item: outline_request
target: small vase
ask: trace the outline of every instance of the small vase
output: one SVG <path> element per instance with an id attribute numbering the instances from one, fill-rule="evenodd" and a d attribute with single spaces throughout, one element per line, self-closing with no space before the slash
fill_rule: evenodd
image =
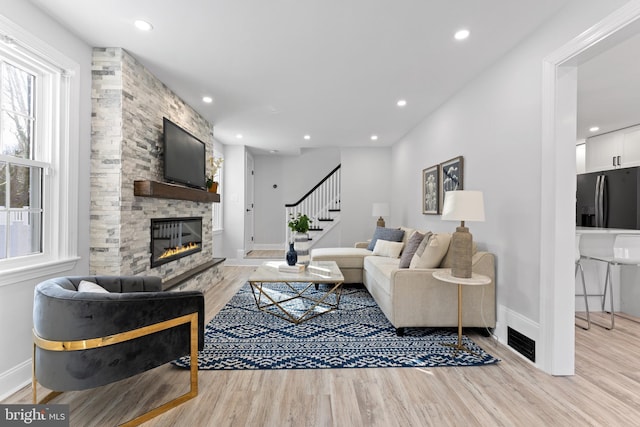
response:
<path id="1" fill-rule="evenodd" d="M 295 240 L 294 247 L 297 253 L 298 259 L 298 263 L 304 265 L 309 265 L 310 261 L 309 251 L 308 234 L 306 233 L 296 232 L 294 238 Z"/>
<path id="2" fill-rule="evenodd" d="M 208 188 L 208 192 L 215 193 L 217 193 L 218 187 L 218 182 L 213 182 L 213 184 Z"/>
<path id="3" fill-rule="evenodd" d="M 290 243 L 289 250 L 286 254 L 286 260 L 288 265 L 292 266 L 296 264 L 297 262 L 297 253 L 294 248 L 294 243 Z"/>

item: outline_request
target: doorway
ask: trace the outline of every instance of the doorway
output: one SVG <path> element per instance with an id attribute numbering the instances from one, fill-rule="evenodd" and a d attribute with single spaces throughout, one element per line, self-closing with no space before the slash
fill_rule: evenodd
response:
<path id="1" fill-rule="evenodd" d="M 574 318 L 575 299 L 573 286 L 566 286 L 567 283 L 574 283 L 573 268 L 575 229 L 575 150 L 577 107 L 577 71 L 579 64 L 607 49 L 621 40 L 638 31 L 637 21 L 640 16 L 640 2 L 630 2 L 547 57 L 543 62 L 542 139 L 541 167 L 542 171 L 541 225 L 540 306 L 540 338 L 545 350 L 541 362 L 541 368 L 552 375 L 573 375 L 575 362 L 575 341 Z"/>
<path id="2" fill-rule="evenodd" d="M 254 184 L 255 186 L 254 177 L 254 158 L 247 150 L 245 153 L 245 170 L 246 176 L 245 181 L 246 185 L 245 192 L 245 214 L 244 223 L 245 227 L 244 232 L 244 257 L 253 250 L 254 244 Z"/>

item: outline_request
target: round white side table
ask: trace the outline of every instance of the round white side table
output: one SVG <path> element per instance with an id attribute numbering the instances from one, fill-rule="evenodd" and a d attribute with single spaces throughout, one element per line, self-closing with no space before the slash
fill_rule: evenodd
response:
<path id="1" fill-rule="evenodd" d="M 449 344 L 457 350 L 463 350 L 473 354 L 473 352 L 462 344 L 462 286 L 469 286 L 486 285 L 491 283 L 491 278 L 485 275 L 473 273 L 471 278 L 464 278 L 454 277 L 451 273 L 451 269 L 442 269 L 432 273 L 433 277 L 440 281 L 458 285 L 458 344 Z"/>

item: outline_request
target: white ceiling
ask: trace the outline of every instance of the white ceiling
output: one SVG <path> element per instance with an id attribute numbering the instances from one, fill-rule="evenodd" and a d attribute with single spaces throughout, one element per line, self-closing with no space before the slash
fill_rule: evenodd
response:
<path id="1" fill-rule="evenodd" d="M 171 89 L 213 123 L 216 138 L 226 144 L 244 144 L 259 152 L 273 150 L 288 154 L 305 147 L 340 146 L 388 146 L 397 141 L 431 112 L 556 12 L 566 0 L 268 0 L 30 0 L 93 47 L 123 47 L 136 57 Z M 135 19 L 145 19 L 154 25 L 153 31 L 144 34 L 132 26 Z M 461 27 L 471 30 L 471 38 L 462 42 L 455 41 L 452 34 Z M 201 102 L 203 95 L 211 95 L 215 100 L 210 106 Z M 395 102 L 406 98 L 407 106 L 399 109 Z M 371 134 L 379 135 L 377 141 L 370 141 Z"/>
<path id="2" fill-rule="evenodd" d="M 586 62 L 579 65 L 578 70 L 578 110 L 577 133 L 578 139 L 584 139 L 592 136 L 635 125 L 640 123 L 640 58 L 638 54 L 640 50 L 640 29 L 638 25 L 622 33 L 635 32 L 635 35 L 621 34 L 619 38 L 626 38 Z M 588 130 L 595 125 L 600 128 L 595 133 Z"/>

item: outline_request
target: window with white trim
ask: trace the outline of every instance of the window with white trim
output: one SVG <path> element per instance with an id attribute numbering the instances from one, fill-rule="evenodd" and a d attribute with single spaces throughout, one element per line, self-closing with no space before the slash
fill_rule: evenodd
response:
<path id="1" fill-rule="evenodd" d="M 0 273 L 0 286 L 16 280 L 23 280 L 70 268 L 77 259 L 78 217 L 78 188 L 77 183 L 78 151 L 77 118 L 72 118 L 71 111 L 77 112 L 79 81 L 75 76 L 79 68 L 76 63 L 0 15 Z"/>
<path id="2" fill-rule="evenodd" d="M 40 83 L 36 70 L 26 64 L 18 64 L 5 55 L 0 55 L 0 152 L 1 156 L 0 161 L 0 259 L 14 258 L 29 255 L 42 253 L 42 214 L 42 180 L 48 163 L 37 161 L 36 131 L 39 121 L 36 117 L 36 97 L 37 87 Z"/>

